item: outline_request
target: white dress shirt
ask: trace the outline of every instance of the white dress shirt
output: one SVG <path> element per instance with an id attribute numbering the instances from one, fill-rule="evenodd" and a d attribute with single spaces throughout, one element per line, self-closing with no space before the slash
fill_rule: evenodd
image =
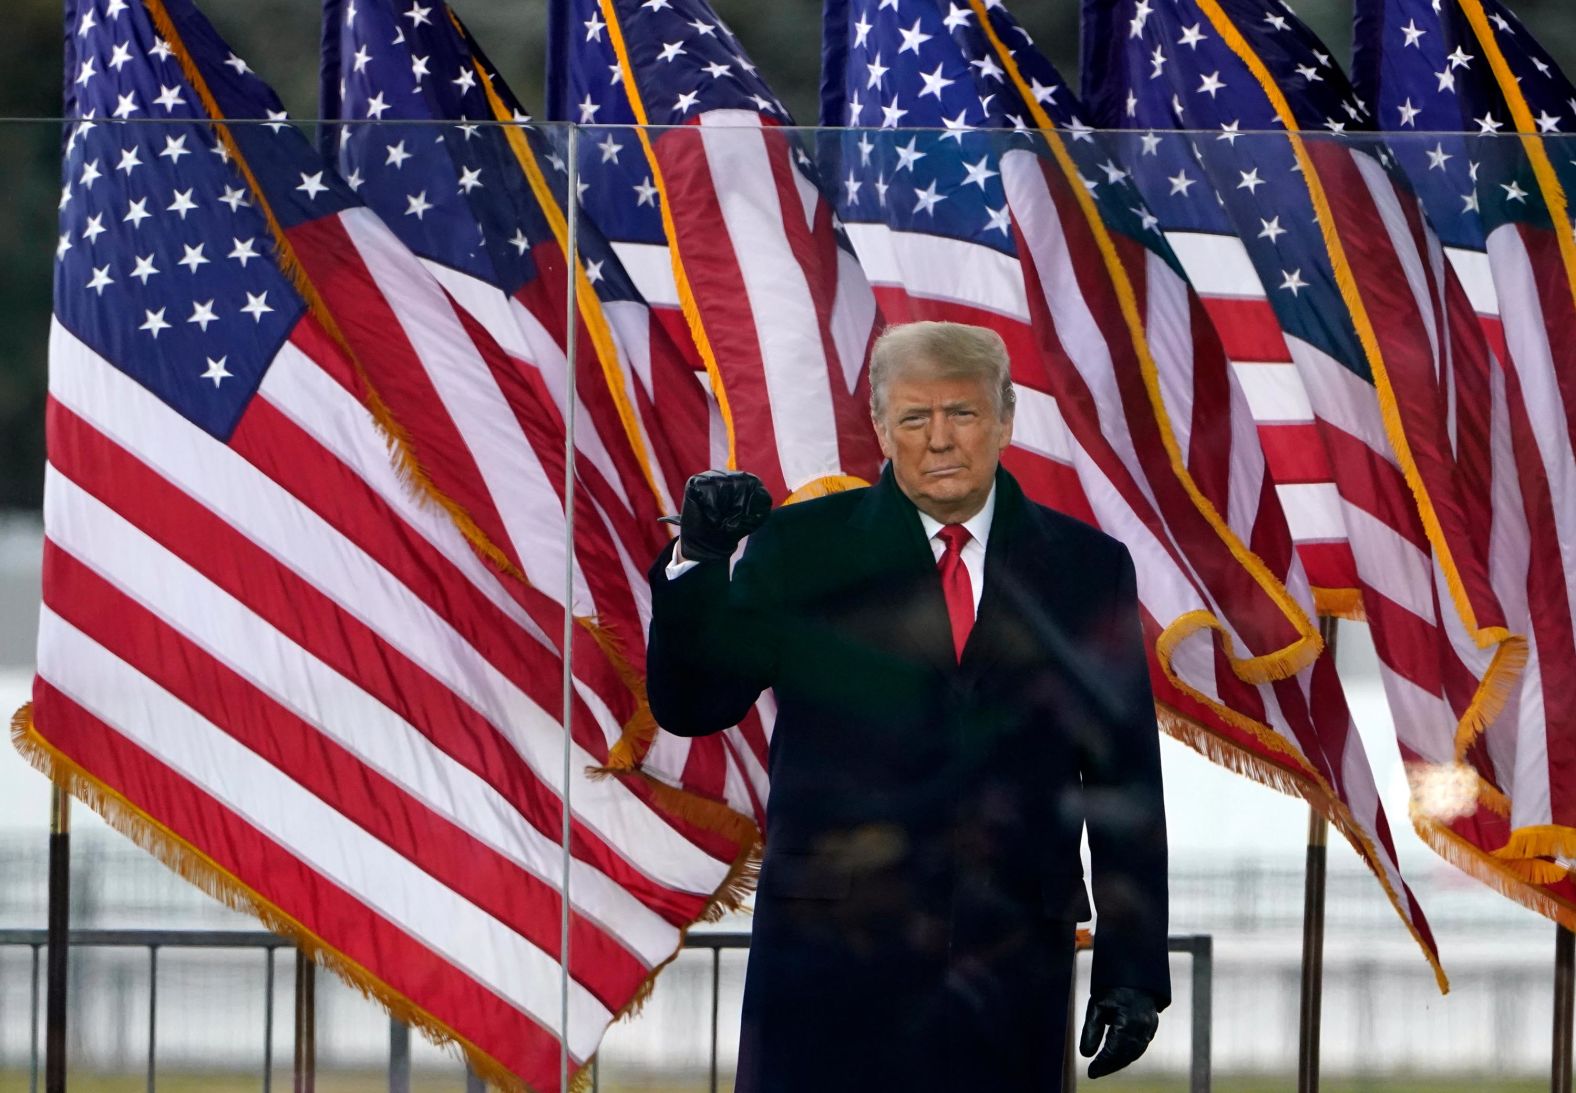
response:
<path id="1" fill-rule="evenodd" d="M 971 537 L 961 550 L 962 559 L 970 579 L 974 610 L 977 615 L 984 586 L 987 544 L 994 512 L 995 489 L 993 485 L 980 511 L 962 524 Z M 938 565 L 945 551 L 945 542 L 938 536 L 944 524 L 920 510 L 919 517 Z M 672 581 L 700 563 L 681 559 L 679 546 L 675 545 L 673 557 L 664 569 L 665 578 Z"/>
<path id="2" fill-rule="evenodd" d="M 976 618 L 983 593 L 988 538 L 994 512 L 995 492 L 994 484 L 981 510 L 962 525 L 970 534 L 970 538 L 961 549 L 962 560 L 970 579 L 973 604 Z M 946 549 L 945 543 L 939 534 L 944 524 L 920 510 L 919 517 L 938 565 Z"/>

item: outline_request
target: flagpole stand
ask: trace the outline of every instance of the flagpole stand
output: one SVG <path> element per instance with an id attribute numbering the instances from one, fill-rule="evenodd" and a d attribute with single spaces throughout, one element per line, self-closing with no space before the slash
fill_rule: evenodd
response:
<path id="1" fill-rule="evenodd" d="M 1576 934 L 1564 926 L 1556 924 L 1556 943 L 1551 1092 L 1556 1093 L 1572 1093 L 1573 1029 L 1573 1013 L 1576 1009 Z"/>
<path id="2" fill-rule="evenodd" d="M 48 869 L 46 1043 L 45 1093 L 66 1093 L 67 978 L 69 941 L 70 833 L 70 796 L 57 784 L 52 787 Z"/>

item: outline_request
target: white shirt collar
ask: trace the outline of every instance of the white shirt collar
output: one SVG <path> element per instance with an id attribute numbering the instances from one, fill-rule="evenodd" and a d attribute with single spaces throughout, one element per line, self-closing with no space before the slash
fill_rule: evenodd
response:
<path id="1" fill-rule="evenodd" d="M 989 533 L 993 518 L 995 498 L 995 487 L 994 482 L 980 511 L 962 524 L 969 533 L 973 541 L 977 541 L 982 547 L 988 544 Z M 934 538 L 945 525 L 921 510 L 917 511 L 928 540 Z"/>

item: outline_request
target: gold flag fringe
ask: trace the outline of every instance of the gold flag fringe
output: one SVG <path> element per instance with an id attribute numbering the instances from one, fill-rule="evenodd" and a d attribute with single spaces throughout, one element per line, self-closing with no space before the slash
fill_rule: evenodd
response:
<path id="1" fill-rule="evenodd" d="M 760 843 L 760 832 L 754 820 L 736 811 L 728 804 L 675 786 L 655 776 L 621 754 L 616 765 L 611 753 L 609 761 L 605 766 L 586 768 L 587 776 L 595 780 L 614 778 L 638 778 L 647 786 L 655 803 L 663 810 L 684 821 L 695 824 L 723 836 L 747 849 Z"/>
<path id="2" fill-rule="evenodd" d="M 1479 804 L 1484 806 L 1497 815 L 1508 819 L 1511 813 L 1511 805 L 1508 797 L 1497 787 L 1478 774 L 1478 786 L 1477 799 Z"/>
<path id="3" fill-rule="evenodd" d="M 1336 618 L 1356 622 L 1366 622 L 1366 614 L 1360 590 L 1355 588 L 1330 588 L 1314 586 L 1311 590 L 1316 614 L 1323 617 Z"/>
<path id="4" fill-rule="evenodd" d="M 1281 768 L 1225 740 L 1173 708 L 1157 702 L 1157 718 L 1165 732 L 1213 762 L 1286 794 L 1304 799 L 1343 835 L 1369 867 L 1403 924 L 1411 935 L 1433 971 L 1441 994 L 1449 994 L 1449 981 L 1436 952 L 1425 942 L 1384 869 L 1378 851 L 1346 806 L 1318 774 L 1300 775 Z"/>
<path id="5" fill-rule="evenodd" d="M 784 506 L 871 485 L 867 481 L 856 476 L 837 474 L 819 476 L 795 490 L 783 502 Z"/>
<path id="6" fill-rule="evenodd" d="M 685 940 L 696 923 L 715 923 L 727 914 L 740 911 L 756 886 L 761 862 L 761 846 L 757 843 L 742 848 L 725 877 L 700 915 L 688 926 L 681 928 L 679 944 L 667 958 L 655 965 L 631 998 L 613 1015 L 612 1022 L 638 1016 L 653 992 L 657 976 L 682 953 Z"/>
<path id="7" fill-rule="evenodd" d="M 1572 930 L 1576 930 L 1576 907 L 1539 886 L 1542 882 L 1530 878 L 1517 868 L 1521 863 L 1498 859 L 1463 839 L 1446 825 L 1423 815 L 1414 808 L 1411 817 L 1414 828 L 1421 839 L 1445 860 L 1504 896 Z M 1568 875 L 1561 868 L 1561 879 Z"/>
<path id="8" fill-rule="evenodd" d="M 112 827 L 192 885 L 232 909 L 252 915 L 268 929 L 291 940 L 299 950 L 395 1018 L 420 1031 L 433 1044 L 457 1055 L 487 1084 L 506 1093 L 535 1093 L 532 1087 L 453 1028 L 420 1007 L 354 959 L 343 954 L 182 837 L 45 740 L 34 721 L 31 702 L 17 710 L 11 720 L 11 740 L 18 753 L 53 782 L 89 806 Z M 745 844 L 694 922 L 712 922 L 741 907 L 754 887 L 759 868 L 759 841 Z M 637 1014 L 652 992 L 657 975 L 682 952 L 690 927 L 683 927 L 675 950 L 652 968 L 629 1000 L 612 1017 L 613 1022 Z M 568 1093 L 582 1093 L 589 1088 L 591 1069 L 586 1060 L 571 1081 Z"/>
<path id="9" fill-rule="evenodd" d="M 1576 829 L 1562 825 L 1549 824 L 1545 825 L 1531 825 L 1513 829 L 1506 845 L 1495 852 L 1497 857 L 1514 860 L 1521 860 L 1560 857 L 1569 859 L 1576 858 Z M 1553 879 L 1564 879 L 1568 872 L 1563 867 L 1551 862 L 1541 863 L 1559 870 L 1560 876 Z"/>
<path id="10" fill-rule="evenodd" d="M 1156 711 L 1158 723 L 1164 732 L 1211 762 L 1283 794 L 1303 799 L 1304 777 L 1274 764 L 1225 739 L 1174 708 L 1157 702 Z"/>
<path id="11" fill-rule="evenodd" d="M 1498 717 L 1517 687 L 1529 658 L 1529 649 L 1525 636 L 1511 635 L 1503 639 L 1496 649 L 1467 709 L 1458 723 L 1455 741 L 1458 759 L 1464 757 L 1474 743 Z"/>
<path id="12" fill-rule="evenodd" d="M 621 774 L 637 771 L 658 730 L 657 724 L 648 707 L 625 723 L 620 739 L 610 748 L 605 766 L 599 769 L 611 774 Z"/>
<path id="13" fill-rule="evenodd" d="M 1522 859 L 1507 859 L 1502 860 L 1503 867 L 1510 873 L 1520 878 L 1527 883 L 1536 886 L 1554 885 L 1569 878 L 1569 871 L 1557 863 L 1536 858 Z"/>
<path id="14" fill-rule="evenodd" d="M 641 766 L 659 728 L 650 709 L 643 680 L 627 659 L 615 635 L 605 628 L 585 625 L 636 699 L 636 710 L 623 726 L 620 738 L 609 750 L 604 765 L 586 768 L 590 778 L 627 777 L 638 778 L 649 788 L 653 804 L 677 818 L 718 834 L 746 848 L 759 844 L 760 832 L 753 819 L 738 812 L 726 803 L 674 785 L 645 771 Z"/>
<path id="15" fill-rule="evenodd" d="M 1187 611 L 1164 627 L 1156 639 L 1154 648 L 1155 660 L 1168 680 L 1180 690 L 1210 710 L 1223 721 L 1258 740 L 1267 750 L 1279 753 L 1287 763 L 1300 769 L 1306 778 L 1318 778 L 1317 774 L 1304 756 L 1271 728 L 1190 685 L 1175 672 L 1172 666 L 1173 653 L 1180 643 L 1205 628 L 1219 633 L 1229 660 L 1233 641 L 1220 620 L 1206 610 Z"/>

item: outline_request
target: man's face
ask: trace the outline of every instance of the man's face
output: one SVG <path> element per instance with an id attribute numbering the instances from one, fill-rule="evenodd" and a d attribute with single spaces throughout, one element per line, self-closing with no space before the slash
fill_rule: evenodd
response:
<path id="1" fill-rule="evenodd" d="M 992 487 L 1000 455 L 1012 439 L 1012 418 L 998 415 L 995 393 L 987 381 L 976 378 L 940 379 L 923 359 L 901 369 L 887 381 L 884 415 L 875 424 L 882 452 L 891 462 L 898 487 L 921 511 L 944 523 L 963 522 L 978 513 Z"/>

